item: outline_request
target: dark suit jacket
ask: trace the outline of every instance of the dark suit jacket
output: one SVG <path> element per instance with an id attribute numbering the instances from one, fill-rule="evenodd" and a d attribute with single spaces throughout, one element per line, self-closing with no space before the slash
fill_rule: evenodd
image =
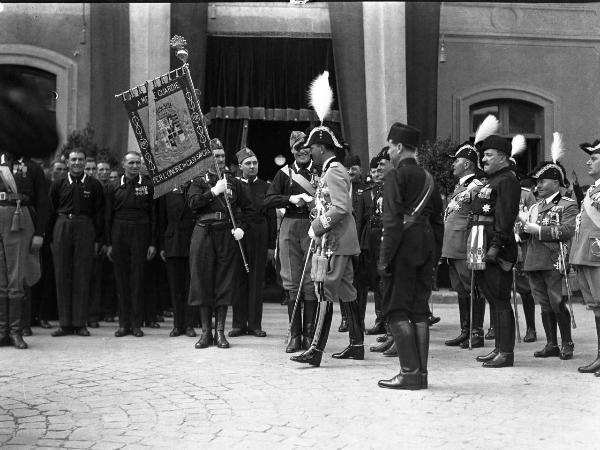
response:
<path id="1" fill-rule="evenodd" d="M 190 208 L 187 206 L 185 192 L 179 189 L 177 191 L 173 191 L 166 194 L 159 199 L 159 214 L 160 250 L 165 250 L 165 257 L 188 257 L 191 237 L 195 225 L 194 216 Z"/>

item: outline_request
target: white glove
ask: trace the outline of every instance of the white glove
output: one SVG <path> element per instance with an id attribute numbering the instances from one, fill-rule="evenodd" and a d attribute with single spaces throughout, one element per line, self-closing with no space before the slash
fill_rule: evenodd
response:
<path id="1" fill-rule="evenodd" d="M 211 191 L 215 197 L 225 192 L 227 188 L 227 181 L 224 177 L 223 179 L 218 180 L 214 187 L 211 188 Z"/>
<path id="2" fill-rule="evenodd" d="M 529 215 L 528 211 L 520 211 L 518 215 L 518 220 L 523 223 L 526 223 L 529 219 Z"/>
<path id="3" fill-rule="evenodd" d="M 313 197 L 305 193 L 301 193 L 303 194 L 300 194 L 301 198 L 307 203 L 311 203 L 313 201 Z"/>
<path id="4" fill-rule="evenodd" d="M 313 227 L 310 227 L 308 232 L 308 236 L 313 240 L 317 237 L 316 236 L 313 229 L 311 228 Z"/>
<path id="5" fill-rule="evenodd" d="M 517 233 L 514 234 L 515 238 L 515 239 L 517 243 L 521 243 L 522 241 L 520 235 Z"/>
<path id="6" fill-rule="evenodd" d="M 525 232 L 531 234 L 539 234 L 541 228 L 538 224 L 530 222 L 529 222 L 525 224 L 524 229 Z"/>
<path id="7" fill-rule="evenodd" d="M 240 228 L 234 228 L 236 229 L 232 229 L 231 232 L 235 240 L 239 241 L 240 240 L 244 237 L 244 231 Z"/>
<path id="8" fill-rule="evenodd" d="M 289 200 L 290 202 L 291 203 L 297 206 L 303 206 L 304 204 L 303 194 L 298 194 L 296 195 L 291 195 Z"/>

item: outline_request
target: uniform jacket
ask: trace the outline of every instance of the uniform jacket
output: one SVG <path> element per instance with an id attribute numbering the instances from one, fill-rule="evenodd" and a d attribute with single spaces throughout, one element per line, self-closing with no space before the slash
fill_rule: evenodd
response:
<path id="1" fill-rule="evenodd" d="M 187 192 L 187 204 L 191 209 L 197 220 L 202 220 L 202 214 L 220 213 L 224 221 L 229 219 L 230 217 L 225 199 L 223 193 L 215 197 L 210 190 L 217 183 L 217 175 L 211 172 L 208 172 L 203 176 L 196 177 L 192 182 Z M 244 188 L 239 180 L 232 176 L 226 174 L 228 187 L 226 192 L 236 223 L 237 227 L 247 230 L 251 226 L 249 220 L 255 213 L 248 191 Z"/>
<path id="2" fill-rule="evenodd" d="M 597 180 L 587 191 L 581 205 L 581 210 L 576 219 L 575 233 L 572 240 L 570 252 L 570 263 L 576 265 L 593 266 L 600 267 L 600 227 L 596 225 L 598 218 L 594 222 L 583 205 L 589 202 L 591 206 L 592 212 L 596 217 L 600 217 L 600 180 Z"/>
<path id="3" fill-rule="evenodd" d="M 159 216 L 160 250 L 164 250 L 166 258 L 173 257 L 188 257 L 191 238 L 195 223 L 193 214 L 186 202 L 185 191 L 188 186 L 186 186 L 182 189 L 178 188 L 166 194 L 159 199 Z"/>
<path id="4" fill-rule="evenodd" d="M 474 215 L 493 217 L 493 223 L 485 224 L 486 252 L 493 246 L 499 248 L 498 258 L 510 263 L 515 263 L 517 259 L 517 246 L 514 234 L 514 225 L 518 215 L 521 190 L 519 183 L 515 175 L 509 168 L 505 167 L 491 175 L 486 184 L 482 187 L 472 203 L 472 210 Z"/>
<path id="5" fill-rule="evenodd" d="M 381 231 L 381 217 L 383 197 L 383 184 L 368 186 L 363 192 L 359 199 L 355 216 L 361 251 L 369 249 L 369 235 L 375 227 L 379 234 Z"/>
<path id="6" fill-rule="evenodd" d="M 249 196 L 252 201 L 254 213 L 248 219 L 251 224 L 267 224 L 268 248 L 270 249 L 274 249 L 277 235 L 277 222 L 275 208 L 268 208 L 264 206 L 264 202 L 269 186 L 267 182 L 256 177 L 252 182 L 242 177 L 238 179 L 247 190 Z"/>
<path id="7" fill-rule="evenodd" d="M 576 201 L 557 193 L 548 205 L 542 200 L 534 205 L 529 211 L 529 220 L 541 226 L 540 234 L 529 234 L 523 233 L 522 239 L 526 240 L 527 248 L 524 265 L 524 270 L 528 271 L 547 270 L 552 270 L 559 257 L 559 242 L 568 242 L 574 234 L 576 217 L 579 211 Z"/>
<path id="8" fill-rule="evenodd" d="M 518 258 L 519 270 L 523 270 L 522 265 L 525 260 L 527 248 L 527 243 L 526 241 L 528 236 L 523 236 L 523 225 L 518 219 L 515 224 L 515 234 L 518 235 L 521 240 L 518 244 Z M 534 195 L 531 190 L 523 187 L 521 187 L 521 193 L 519 205 L 519 212 L 529 211 L 531 207 L 537 203 L 537 201 Z"/>
<path id="9" fill-rule="evenodd" d="M 105 239 L 108 246 L 112 245 L 112 228 L 115 220 L 130 221 L 140 224 L 148 224 L 150 227 L 150 246 L 158 246 L 158 208 L 157 201 L 153 199 L 154 194 L 153 185 L 148 177 L 139 175 L 129 181 L 123 174 L 120 178 L 111 182 L 106 189 L 106 207 L 105 222 L 106 234 Z"/>
<path id="10" fill-rule="evenodd" d="M 388 268 L 402 242 L 405 229 L 404 216 L 419 198 L 426 179 L 425 170 L 419 166 L 414 158 L 406 158 L 401 161 L 396 169 L 391 170 L 386 174 L 384 182 L 383 209 L 383 230 L 380 254 L 379 265 Z M 434 253 L 434 260 L 436 265 L 441 253 L 444 232 L 442 200 L 436 185 L 426 206 L 421 213 L 421 216 L 427 217 L 432 229 L 435 242 Z M 419 227 L 424 225 L 419 223 L 413 223 L 411 227 Z"/>
<path id="11" fill-rule="evenodd" d="M 303 217 L 308 218 L 310 213 L 310 206 L 297 207 L 289 202 L 290 196 L 305 193 L 312 196 L 315 194 L 308 192 L 292 179 L 294 173 L 300 174 L 316 189 L 320 172 L 320 168 L 311 161 L 307 167 L 303 168 L 299 166 L 296 162 L 279 170 L 275 176 L 267 191 L 265 199 L 263 204 L 265 208 L 286 208 L 285 216 L 290 217 Z"/>
<path id="12" fill-rule="evenodd" d="M 356 220 L 356 214 L 359 202 L 367 186 L 363 181 L 359 180 L 351 184 L 351 188 L 352 204 L 353 212 Z"/>
<path id="13" fill-rule="evenodd" d="M 311 226 L 316 236 L 322 236 L 327 232 L 326 239 L 327 247 L 336 255 L 358 255 L 360 251 L 355 221 L 352 212 L 351 185 L 349 175 L 343 165 L 332 158 L 325 163 L 316 195 L 324 207 L 324 212 L 311 222 Z"/>
<path id="14" fill-rule="evenodd" d="M 458 259 L 467 259 L 467 233 L 469 218 L 471 211 L 471 203 L 483 185 L 483 183 L 473 174 L 461 183 L 457 183 L 453 192 L 449 197 L 444 216 L 444 234 L 442 252 L 441 256 L 445 258 Z"/>

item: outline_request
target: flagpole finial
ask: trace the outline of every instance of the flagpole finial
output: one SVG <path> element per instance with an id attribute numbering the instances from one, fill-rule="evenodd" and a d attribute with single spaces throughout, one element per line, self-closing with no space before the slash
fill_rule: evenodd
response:
<path id="1" fill-rule="evenodd" d="M 185 48 L 187 45 L 187 41 L 183 37 L 178 35 L 174 35 L 170 40 L 170 44 L 171 48 L 176 49 L 176 57 L 184 63 L 182 64 L 186 64 L 189 55 Z"/>

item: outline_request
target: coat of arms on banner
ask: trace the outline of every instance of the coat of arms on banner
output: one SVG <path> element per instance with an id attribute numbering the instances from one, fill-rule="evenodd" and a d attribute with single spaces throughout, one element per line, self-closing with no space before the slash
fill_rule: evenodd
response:
<path id="1" fill-rule="evenodd" d="M 203 117 L 196 100 L 193 89 L 184 71 L 176 70 L 126 92 L 120 96 L 126 108 L 130 122 L 153 184 L 155 198 L 164 194 L 195 177 L 204 175 L 213 161 Z"/>

